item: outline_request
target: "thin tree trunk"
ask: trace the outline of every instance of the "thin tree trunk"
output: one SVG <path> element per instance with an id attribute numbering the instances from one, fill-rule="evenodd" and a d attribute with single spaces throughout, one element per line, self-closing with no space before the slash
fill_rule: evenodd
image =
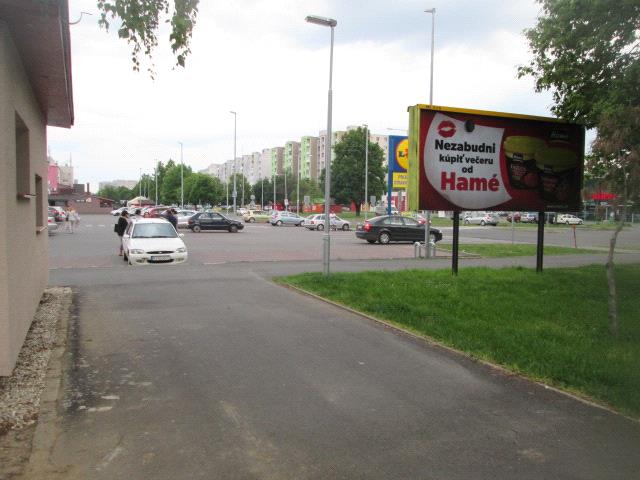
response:
<path id="1" fill-rule="evenodd" d="M 614 266 L 614 253 L 618 235 L 623 228 L 626 219 L 627 207 L 627 187 L 626 174 L 623 173 L 624 178 L 623 203 L 623 208 L 621 217 L 614 231 L 610 240 L 608 256 L 606 266 L 606 273 L 608 288 L 608 308 L 609 328 L 612 335 L 617 337 L 619 332 L 617 301 L 617 296 Z"/>

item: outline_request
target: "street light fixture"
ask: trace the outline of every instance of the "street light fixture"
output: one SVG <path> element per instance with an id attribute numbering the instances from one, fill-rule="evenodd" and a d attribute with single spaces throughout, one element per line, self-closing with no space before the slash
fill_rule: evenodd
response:
<path id="1" fill-rule="evenodd" d="M 184 178 L 183 171 L 184 167 L 183 158 L 183 144 L 182 142 L 178 142 L 180 145 L 181 170 L 181 209 L 184 209 Z"/>
<path id="2" fill-rule="evenodd" d="M 325 155 L 328 155 L 329 161 L 325 163 L 325 233 L 323 237 L 323 272 L 326 277 L 330 272 L 330 194 L 331 172 L 332 128 L 332 83 L 333 61 L 334 29 L 337 24 L 337 20 L 318 16 L 307 16 L 305 21 L 318 25 L 330 27 L 331 31 L 330 52 L 329 84 L 328 95 L 328 105 L 327 128 Z"/>
<path id="3" fill-rule="evenodd" d="M 369 135 L 368 124 L 364 124 L 365 130 L 365 192 L 364 196 L 365 204 L 364 202 L 365 208 L 364 216 L 365 222 L 367 219 L 367 215 L 369 203 L 368 194 L 368 147 Z"/>
<path id="4" fill-rule="evenodd" d="M 237 196 L 236 183 L 236 145 L 237 123 L 237 114 L 234 110 L 229 112 L 234 115 L 234 146 L 233 169 L 233 190 L 232 194 L 233 200 L 233 210 L 235 216 L 236 214 L 236 200 Z"/>

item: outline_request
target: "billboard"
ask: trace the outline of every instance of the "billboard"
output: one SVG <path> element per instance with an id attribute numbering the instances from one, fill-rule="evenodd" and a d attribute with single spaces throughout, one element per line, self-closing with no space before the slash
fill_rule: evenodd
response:
<path id="1" fill-rule="evenodd" d="M 581 209 L 581 192 L 584 157 L 585 127 L 551 118 L 433 106 L 418 105 L 410 108 L 409 166 L 409 208 L 429 210 L 574 211 Z"/>
<path id="2" fill-rule="evenodd" d="M 389 174 L 392 188 L 405 189 L 407 188 L 408 178 L 408 137 L 391 135 L 389 138 L 388 148 L 389 154 Z"/>

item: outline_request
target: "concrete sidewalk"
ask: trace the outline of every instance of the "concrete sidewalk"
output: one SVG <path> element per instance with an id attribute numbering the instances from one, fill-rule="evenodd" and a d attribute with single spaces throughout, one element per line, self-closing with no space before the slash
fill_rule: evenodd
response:
<path id="1" fill-rule="evenodd" d="M 27 478 L 68 479 L 173 479 L 177 478 L 264 479 L 366 478 L 371 479 L 538 479 L 542 478 L 633 479 L 640 470 L 640 424 L 392 330 L 328 304 L 274 285 L 267 277 L 310 270 L 309 262 L 267 262 L 179 268 L 159 276 L 156 269 L 71 269 L 52 272 L 51 283 L 74 286 L 76 311 L 71 320 L 62 386 L 54 408 L 44 414 L 36 435 L 36 446 Z M 407 268 L 424 266 L 425 260 L 335 262 L 333 271 L 351 271 L 375 268 Z M 468 266 L 535 265 L 535 259 L 464 260 L 461 270 Z M 547 258 L 547 265 L 572 266 L 602 261 L 602 256 Z M 619 255 L 619 263 L 640 262 L 640 255 Z M 449 260 L 432 260 L 428 268 L 449 268 Z"/>

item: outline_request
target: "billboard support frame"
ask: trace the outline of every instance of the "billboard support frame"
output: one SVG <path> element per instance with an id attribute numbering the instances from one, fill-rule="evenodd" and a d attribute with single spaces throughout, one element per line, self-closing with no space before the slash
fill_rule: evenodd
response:
<path id="1" fill-rule="evenodd" d="M 459 245 L 459 227 L 460 211 L 456 210 L 453 217 L 453 233 L 452 256 L 452 275 L 457 276 L 458 274 L 458 267 Z"/>
<path id="2" fill-rule="evenodd" d="M 538 214 L 538 222 L 537 239 L 536 262 L 536 273 L 542 273 L 543 269 L 544 238 L 545 218 L 545 212 L 541 210 Z"/>

